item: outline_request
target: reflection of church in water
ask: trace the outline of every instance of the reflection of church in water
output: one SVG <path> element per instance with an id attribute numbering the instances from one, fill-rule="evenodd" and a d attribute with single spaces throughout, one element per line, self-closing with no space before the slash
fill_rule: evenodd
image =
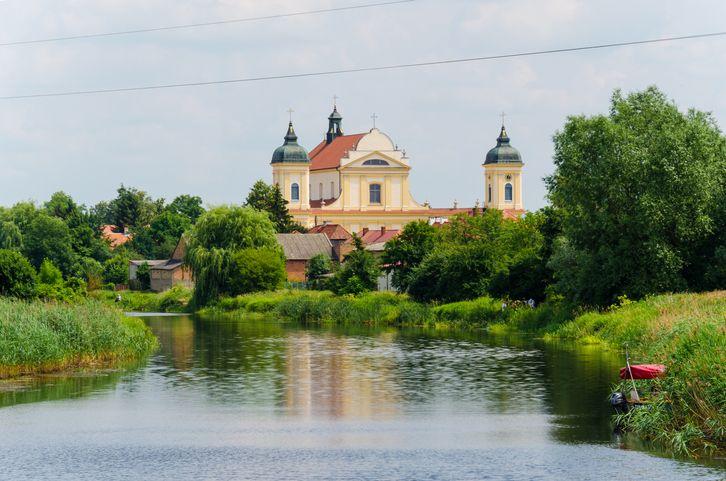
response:
<path id="1" fill-rule="evenodd" d="M 377 229 L 384 227 L 388 229 L 399 229 L 412 220 L 441 220 L 456 214 L 472 212 L 473 208 L 434 208 L 426 203 L 420 204 L 411 196 L 409 186 L 410 158 L 387 135 L 375 127 L 367 132 L 347 135 L 342 130 L 342 117 L 335 105 L 328 119 L 328 129 L 322 141 L 308 153 L 299 143 L 291 121 L 283 144 L 274 151 L 271 162 L 274 183 L 279 185 L 296 221 L 308 227 L 325 223 L 340 224 L 350 232 L 358 232 L 364 228 Z M 496 145 L 486 154 L 484 164 L 484 207 L 503 210 L 505 216 L 514 218 L 523 212 L 522 191 L 522 161 L 519 153 L 512 145 L 503 125 Z"/>

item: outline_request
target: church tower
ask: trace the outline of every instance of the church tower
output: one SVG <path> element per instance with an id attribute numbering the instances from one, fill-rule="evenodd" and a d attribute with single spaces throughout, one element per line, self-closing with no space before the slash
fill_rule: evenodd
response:
<path id="1" fill-rule="evenodd" d="M 292 121 L 290 121 L 283 145 L 277 148 L 272 155 L 271 164 L 273 172 L 273 183 L 279 186 L 284 197 L 288 202 L 288 208 L 296 210 L 306 210 L 310 208 L 309 194 L 310 172 L 310 161 L 307 151 L 298 144 Z"/>
<path id="2" fill-rule="evenodd" d="M 329 122 L 328 130 L 326 136 L 326 143 L 328 144 L 332 143 L 335 138 L 339 137 L 344 135 L 342 128 L 342 116 L 337 110 L 337 106 L 335 103 L 333 111 L 328 118 Z"/>
<path id="3" fill-rule="evenodd" d="M 485 193 L 484 207 L 502 210 L 523 210 L 522 191 L 522 172 L 523 164 L 520 153 L 512 146 L 504 125 L 502 125 L 499 137 L 497 139 L 497 145 L 488 152 L 484 163 Z"/>

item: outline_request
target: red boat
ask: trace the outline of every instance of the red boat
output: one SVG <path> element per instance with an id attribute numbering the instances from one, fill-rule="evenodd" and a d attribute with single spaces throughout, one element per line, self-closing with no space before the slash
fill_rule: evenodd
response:
<path id="1" fill-rule="evenodd" d="M 652 379 L 665 376 L 665 366 L 661 364 L 651 364 L 629 365 L 620 369 L 620 379 L 630 379 L 637 380 Z"/>
<path id="2" fill-rule="evenodd" d="M 620 369 L 620 378 L 624 380 L 630 380 L 632 384 L 629 399 L 624 392 L 615 392 L 610 395 L 610 403 L 616 413 L 620 414 L 627 413 L 630 407 L 642 406 L 645 402 L 641 398 L 637 390 L 635 380 L 649 380 L 665 376 L 666 368 L 663 364 L 645 364 L 631 365 L 628 352 L 626 346 L 626 366 Z"/>

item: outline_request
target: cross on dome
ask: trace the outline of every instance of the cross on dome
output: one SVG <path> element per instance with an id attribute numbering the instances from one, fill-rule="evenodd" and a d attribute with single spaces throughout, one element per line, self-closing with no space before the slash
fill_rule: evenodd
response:
<path id="1" fill-rule="evenodd" d="M 373 119 L 373 127 L 375 130 L 376 126 L 376 120 L 378 117 L 375 112 L 371 116 L 372 121 Z"/>

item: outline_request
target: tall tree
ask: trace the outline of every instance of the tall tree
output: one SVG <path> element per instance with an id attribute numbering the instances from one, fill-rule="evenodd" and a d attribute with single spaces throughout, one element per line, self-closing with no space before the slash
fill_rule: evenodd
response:
<path id="1" fill-rule="evenodd" d="M 287 208 L 288 203 L 284 198 L 278 185 L 268 185 L 263 180 L 258 180 L 251 189 L 247 197 L 244 205 L 267 213 L 274 224 L 278 233 L 287 233 L 295 231 L 304 231 L 304 228 L 295 223 Z"/>
<path id="2" fill-rule="evenodd" d="M 145 192 L 134 188 L 128 188 L 123 185 L 117 191 L 117 197 L 110 203 L 110 214 L 114 224 L 122 229 L 129 227 L 142 226 L 147 224 L 162 210 L 164 202 L 162 198 L 155 201 Z"/>
<path id="3" fill-rule="evenodd" d="M 392 283 L 399 291 L 406 292 L 409 286 L 412 271 L 420 264 L 428 253 L 432 251 L 435 246 L 436 229 L 425 221 L 416 221 L 407 224 L 399 235 L 386 243 L 382 259 L 387 271 L 392 272 Z"/>
<path id="4" fill-rule="evenodd" d="M 253 250 L 260 249 L 260 261 L 272 270 L 275 264 L 284 268 L 284 262 L 273 263 L 270 259 L 270 252 L 275 251 L 279 260 L 285 259 L 275 237 L 275 227 L 266 213 L 248 207 L 220 206 L 205 212 L 189 232 L 185 263 L 190 267 L 195 281 L 194 300 L 197 305 L 204 305 L 222 295 L 235 295 L 240 293 L 239 289 L 251 290 L 264 289 L 267 285 L 258 285 L 244 274 L 254 272 L 254 277 L 266 283 L 276 276 L 262 276 L 259 270 L 247 265 L 243 271 L 238 264 L 241 260 L 248 263 L 256 263 Z"/>
<path id="5" fill-rule="evenodd" d="M 176 197 L 166 208 L 169 211 L 175 214 L 186 216 L 192 224 L 203 214 L 205 210 L 202 206 L 202 199 L 198 196 L 184 194 Z"/>
<path id="6" fill-rule="evenodd" d="M 559 243 L 560 252 L 555 252 L 552 263 L 560 290 L 571 299 L 584 304 L 608 305 L 620 295 L 639 298 L 652 293 L 698 288 L 701 284 L 706 266 L 714 262 L 720 245 L 718 216 L 726 174 L 726 141 L 710 114 L 693 110 L 684 113 L 657 88 L 651 88 L 625 96 L 618 91 L 613 94 L 609 115 L 569 117 L 562 131 L 555 135 L 555 173 L 546 179 L 550 198 L 554 206 L 564 213 L 563 230 L 566 240 Z"/>

